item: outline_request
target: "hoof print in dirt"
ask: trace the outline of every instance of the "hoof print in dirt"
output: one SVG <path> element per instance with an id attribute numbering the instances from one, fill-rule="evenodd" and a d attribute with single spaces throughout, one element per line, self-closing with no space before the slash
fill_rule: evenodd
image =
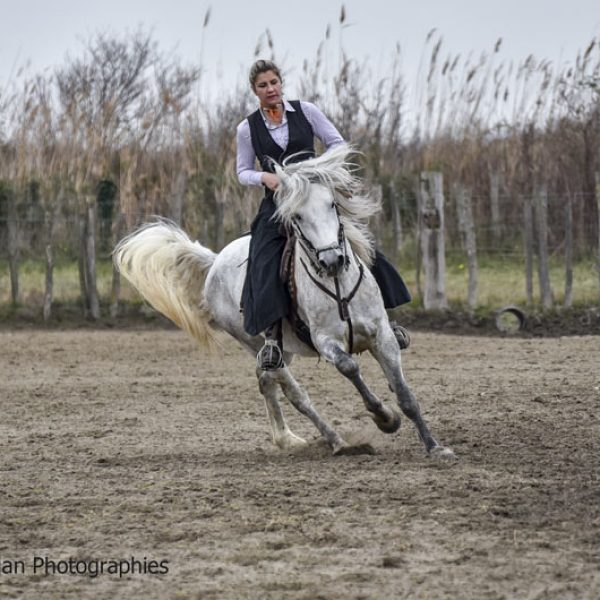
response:
<path id="1" fill-rule="evenodd" d="M 383 557 L 381 566 L 384 568 L 402 568 L 406 565 L 406 561 L 403 557 L 399 556 L 387 556 Z"/>
<path id="2" fill-rule="evenodd" d="M 337 449 L 333 452 L 334 456 L 344 456 L 367 455 L 374 455 L 377 453 L 374 447 L 369 443 L 358 443 L 360 444 L 347 445 Z"/>

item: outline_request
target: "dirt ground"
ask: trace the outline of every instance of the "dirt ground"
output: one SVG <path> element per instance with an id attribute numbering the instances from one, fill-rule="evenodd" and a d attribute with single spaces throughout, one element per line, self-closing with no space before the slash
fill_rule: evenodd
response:
<path id="1" fill-rule="evenodd" d="M 600 337 L 493 338 L 413 333 L 413 346 L 403 354 L 405 373 L 437 438 L 461 457 L 456 463 L 439 463 L 427 458 L 406 418 L 399 433 L 386 437 L 369 419 L 356 392 L 327 364 L 299 358 L 293 369 L 319 409 L 348 439 L 371 442 L 376 454 L 332 457 L 308 421 L 285 406 L 290 427 L 309 441 L 307 449 L 281 452 L 272 446 L 264 407 L 256 385 L 252 359 L 231 341 L 218 356 L 205 356 L 179 331 L 61 331 L 23 330 L 0 332 L 0 568 L 0 598 L 133 599 L 454 599 L 594 599 L 600 597 L 600 426 Z M 372 358 L 360 357 L 365 379 L 382 398 L 393 400 Z M 33 572 L 35 558 L 80 568 L 89 574 Z M 102 560 L 105 568 L 134 558 L 134 575 L 106 573 L 91 578 L 89 571 Z M 168 574 L 154 574 L 160 561 Z"/>

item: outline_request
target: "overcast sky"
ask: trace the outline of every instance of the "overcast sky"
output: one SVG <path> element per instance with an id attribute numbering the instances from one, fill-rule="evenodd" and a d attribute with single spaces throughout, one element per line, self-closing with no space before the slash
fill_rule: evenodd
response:
<path id="1" fill-rule="evenodd" d="M 1 12 L 0 59 L 0 84 L 14 78 L 18 67 L 30 61 L 29 72 L 37 72 L 61 64 L 67 51 L 75 56 L 81 47 L 81 40 L 98 31 L 127 32 L 142 26 L 153 31 L 163 50 L 173 49 L 185 61 L 198 63 L 201 57 L 205 73 L 204 82 L 216 90 L 242 79 L 254 58 L 254 48 L 268 26 L 272 34 L 277 58 L 286 69 L 293 90 L 293 75 L 305 59 L 313 59 L 329 24 L 332 37 L 327 46 L 327 59 L 335 65 L 339 59 L 340 35 L 339 19 L 342 2 L 335 0 L 311 0 L 255 2 L 251 0 L 103 0 L 97 3 L 78 0 L 0 0 Z M 502 55 L 505 59 L 519 61 L 531 53 L 557 63 L 574 60 L 577 51 L 585 48 L 593 37 L 600 37 L 600 1 L 591 0 L 345 0 L 346 25 L 341 34 L 346 53 L 353 58 L 367 60 L 376 75 L 384 73 L 396 45 L 401 44 L 403 69 L 408 80 L 415 76 L 427 33 L 434 27 L 442 35 L 446 52 L 478 55 L 491 49 L 499 37 L 503 38 Z M 203 35 L 203 21 L 208 7 L 212 9 L 210 22 Z"/>

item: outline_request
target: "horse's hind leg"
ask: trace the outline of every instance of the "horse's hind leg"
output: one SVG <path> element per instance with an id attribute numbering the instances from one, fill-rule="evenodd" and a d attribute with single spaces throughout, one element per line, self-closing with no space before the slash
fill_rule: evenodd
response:
<path id="1" fill-rule="evenodd" d="M 310 419 L 332 449 L 334 454 L 341 453 L 349 446 L 316 411 L 307 393 L 298 383 L 292 375 L 287 366 L 275 371 L 266 371 L 262 372 L 259 378 L 259 384 L 261 387 L 265 385 L 268 386 L 276 382 L 280 385 L 285 395 L 295 408 L 302 414 Z"/>
<path id="2" fill-rule="evenodd" d="M 257 375 L 259 382 L 259 387 L 264 399 L 272 431 L 273 443 L 280 448 L 284 449 L 307 445 L 306 441 L 292 432 L 289 428 L 285 420 L 280 404 L 280 395 L 279 384 L 271 377 L 261 377 L 265 372 L 257 368 Z"/>
<path id="3" fill-rule="evenodd" d="M 359 366 L 355 359 L 334 342 L 328 341 L 321 346 L 321 352 L 326 359 L 333 363 L 340 373 L 349 379 L 355 386 L 363 399 L 365 405 L 375 423 L 379 429 L 386 433 L 394 433 L 400 428 L 401 422 L 399 414 L 385 405 L 367 386 L 361 376 Z"/>
<path id="4" fill-rule="evenodd" d="M 455 456 L 452 450 L 441 446 L 432 435 L 422 415 L 417 401 L 405 380 L 402 372 L 400 354 L 397 343 L 392 331 L 389 327 L 381 332 L 377 343 L 371 352 L 382 368 L 394 392 L 396 393 L 399 405 L 405 415 L 412 420 L 415 426 L 428 454 L 443 457 L 454 458 Z"/>

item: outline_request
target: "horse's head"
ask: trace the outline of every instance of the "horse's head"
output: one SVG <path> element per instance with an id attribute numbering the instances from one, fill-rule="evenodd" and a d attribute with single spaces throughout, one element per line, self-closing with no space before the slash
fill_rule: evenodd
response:
<path id="1" fill-rule="evenodd" d="M 332 192 L 325 185 L 312 183 L 308 187 L 304 202 L 297 206 L 291 217 L 291 222 L 300 243 L 318 269 L 322 269 L 328 276 L 337 276 L 346 263 L 347 257 L 345 241 L 334 198 Z"/>
<path id="2" fill-rule="evenodd" d="M 358 181 L 352 174 L 352 165 L 347 161 L 352 149 L 347 146 L 339 146 L 318 157 L 298 162 L 290 162 L 282 166 L 274 165 L 281 184 L 274 195 L 277 206 L 277 217 L 285 224 L 294 228 L 302 245 L 317 270 L 323 270 L 330 276 L 336 276 L 347 263 L 346 235 L 353 250 L 366 264 L 370 264 L 373 252 L 371 237 L 363 223 L 379 209 L 379 204 L 369 197 L 356 193 L 360 186 Z"/>

